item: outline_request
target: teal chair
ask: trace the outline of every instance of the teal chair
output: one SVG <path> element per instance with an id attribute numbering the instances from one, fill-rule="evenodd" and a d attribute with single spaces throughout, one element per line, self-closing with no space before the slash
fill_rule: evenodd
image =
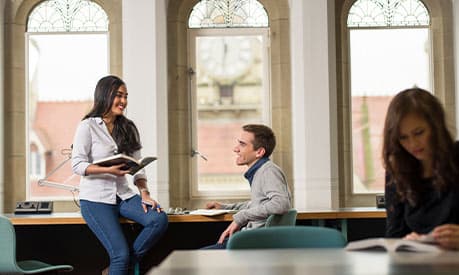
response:
<path id="1" fill-rule="evenodd" d="M 249 230 L 244 230 L 236 233 L 228 240 L 227 249 L 262 249 L 285 248 L 341 248 L 346 245 L 346 241 L 340 231 L 330 228 L 310 226 L 277 226 L 275 227 L 261 228 Z"/>
<path id="2" fill-rule="evenodd" d="M 294 209 L 290 209 L 287 213 L 283 214 L 273 214 L 269 216 L 266 222 L 265 227 L 280 226 L 295 226 L 296 224 L 297 211 Z"/>
<path id="3" fill-rule="evenodd" d="M 0 215 L 0 274 L 33 274 L 52 271 L 64 271 L 68 272 L 73 270 L 73 267 L 69 265 L 52 265 L 38 261 L 34 260 L 16 261 L 16 240 L 15 231 L 13 226 L 9 219 L 5 217 Z"/>

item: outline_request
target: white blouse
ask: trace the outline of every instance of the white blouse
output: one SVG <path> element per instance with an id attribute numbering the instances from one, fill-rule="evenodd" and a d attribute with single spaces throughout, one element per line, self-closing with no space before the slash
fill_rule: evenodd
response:
<path id="1" fill-rule="evenodd" d="M 73 173 L 81 176 L 79 198 L 86 200 L 111 204 L 116 204 L 116 198 L 117 194 L 123 200 L 130 198 L 136 194 L 129 186 L 127 180 L 126 176 L 116 176 L 108 173 L 100 174 L 86 175 L 86 169 L 93 161 L 111 156 L 118 153 L 118 148 L 101 117 L 91 117 L 80 122 L 78 126 L 73 140 L 72 159 L 72 167 Z M 134 182 L 138 179 L 146 179 L 145 171 L 142 169 L 134 175 Z M 133 156 L 136 160 L 141 158 L 140 150 L 133 153 Z"/>

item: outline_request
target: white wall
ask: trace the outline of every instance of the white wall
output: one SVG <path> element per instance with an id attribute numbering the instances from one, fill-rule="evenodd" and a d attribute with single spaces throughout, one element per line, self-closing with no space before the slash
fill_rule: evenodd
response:
<path id="1" fill-rule="evenodd" d="M 290 10 L 292 74 L 292 96 L 293 178 L 295 197 L 295 208 L 301 209 L 338 207 L 338 154 L 336 84 L 336 69 L 334 15 L 334 0 L 323 1 L 309 0 L 290 0 Z"/>
<path id="2" fill-rule="evenodd" d="M 122 4 L 123 8 L 122 22 L 123 28 L 123 78 L 127 84 L 129 96 L 127 116 L 135 122 L 140 131 L 143 147 L 143 155 L 153 155 L 158 157 L 158 161 L 149 165 L 146 169 L 149 182 L 148 184 L 153 197 L 158 200 L 163 208 L 167 208 L 169 204 L 169 191 L 168 187 L 169 179 L 168 139 L 167 84 L 167 49 L 166 28 L 167 0 L 135 0 L 123 0 Z"/>
<path id="3" fill-rule="evenodd" d="M 4 58 L 3 53 L 4 55 L 4 16 L 0 16 L 0 75 L 0 113 L 4 113 L 3 107 L 4 105 Z M 0 213 L 3 213 L 4 191 L 4 172 L 3 168 L 4 158 L 4 150 L 3 146 L 4 142 L 4 126 L 3 119 L 0 119 L 0 163 L 3 165 L 0 165 Z M 0 3 L 0 14 L 3 15 L 4 13 L 5 1 L 1 0 Z"/>

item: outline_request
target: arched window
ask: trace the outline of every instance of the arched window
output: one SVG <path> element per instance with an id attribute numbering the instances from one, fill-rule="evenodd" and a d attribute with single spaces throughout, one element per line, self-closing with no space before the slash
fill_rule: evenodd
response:
<path id="1" fill-rule="evenodd" d="M 237 27 L 268 27 L 268 17 L 263 5 L 256 0 L 202 0 L 194 6 L 189 18 L 189 28 L 214 28 Z"/>
<path id="2" fill-rule="evenodd" d="M 41 151 L 29 149 L 34 147 L 30 144 L 27 156 L 28 167 L 33 169 L 28 171 L 27 199 L 73 199 L 72 194 L 68 191 L 38 186 L 35 169 L 40 159 L 45 161 L 39 163 L 47 175 L 68 157 L 60 152 L 71 147 L 74 132 L 78 123 L 92 106 L 94 88 L 97 80 L 109 73 L 109 42 L 108 37 L 109 23 L 107 14 L 98 4 L 88 0 L 48 0 L 40 3 L 30 12 L 27 22 L 26 45 L 27 75 L 27 143 L 37 142 L 45 147 Z M 71 182 L 66 181 L 72 174 L 70 164 L 68 162 L 57 171 L 53 172 L 48 180 L 67 184 L 78 185 L 79 181 L 77 177 L 73 178 Z M 37 154 L 46 152 L 46 156 Z"/>
<path id="3" fill-rule="evenodd" d="M 189 75 L 190 99 L 191 148 L 192 166 L 191 197 L 199 198 L 207 196 L 230 197 L 244 197 L 248 195 L 249 186 L 243 176 L 244 167 L 237 166 L 231 156 L 237 137 L 242 126 L 248 123 L 258 123 L 271 124 L 270 111 L 269 63 L 268 54 L 269 37 L 268 16 L 262 4 L 255 0 L 236 0 L 232 1 L 212 0 L 204 0 L 197 3 L 193 8 L 188 20 L 188 47 L 190 55 L 188 65 L 189 71 L 194 73 Z"/>
<path id="4" fill-rule="evenodd" d="M 383 125 L 388 105 L 393 96 L 400 91 L 415 86 L 432 91 L 431 45 L 429 28 L 430 24 L 430 15 L 425 5 L 419 0 L 357 0 L 350 8 L 347 19 L 350 51 L 350 84 L 352 164 L 352 194 L 375 193 L 384 191 L 385 173 L 381 160 L 382 140 Z"/>

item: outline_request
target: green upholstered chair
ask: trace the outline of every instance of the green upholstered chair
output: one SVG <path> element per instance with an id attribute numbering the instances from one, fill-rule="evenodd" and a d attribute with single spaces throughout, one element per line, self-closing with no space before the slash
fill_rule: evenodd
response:
<path id="1" fill-rule="evenodd" d="M 331 228 L 311 226 L 275 226 L 275 227 L 252 229 L 253 230 L 244 230 L 236 233 L 228 240 L 227 249 L 262 249 L 285 248 L 341 248 L 345 246 L 346 242 L 340 231 Z"/>
<path id="2" fill-rule="evenodd" d="M 287 213 L 283 214 L 274 214 L 269 216 L 266 222 L 265 227 L 280 226 L 294 226 L 296 223 L 297 211 L 294 209 L 290 209 Z"/>
<path id="3" fill-rule="evenodd" d="M 15 230 L 12 224 L 9 219 L 5 217 L 0 215 L 0 274 L 33 274 L 51 271 L 64 271 L 68 272 L 73 270 L 73 267 L 70 265 L 52 265 L 38 261 L 34 260 L 16 261 L 16 241 Z"/>

